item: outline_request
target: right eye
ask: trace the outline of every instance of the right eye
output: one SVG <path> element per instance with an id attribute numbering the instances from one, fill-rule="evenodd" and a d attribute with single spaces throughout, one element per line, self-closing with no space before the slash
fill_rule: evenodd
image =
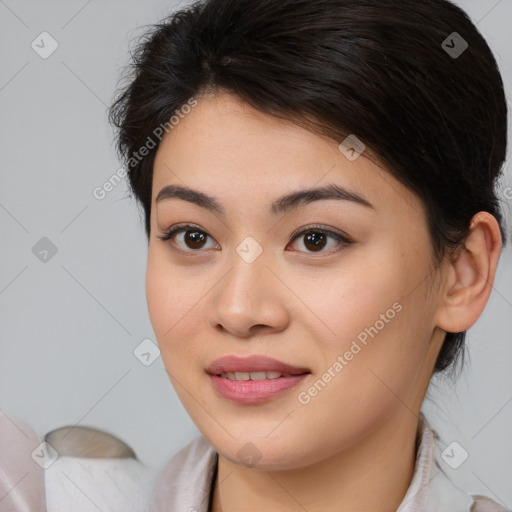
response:
<path id="1" fill-rule="evenodd" d="M 205 243 L 208 238 L 212 238 L 206 232 L 190 224 L 173 226 L 161 235 L 156 237 L 163 242 L 171 241 L 171 246 L 176 245 L 179 250 L 186 252 L 197 252 L 205 247 Z M 172 240 L 176 237 L 176 241 Z"/>

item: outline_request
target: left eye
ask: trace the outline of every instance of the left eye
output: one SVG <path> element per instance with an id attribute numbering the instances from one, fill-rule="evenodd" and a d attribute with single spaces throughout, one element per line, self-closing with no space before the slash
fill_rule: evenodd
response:
<path id="1" fill-rule="evenodd" d="M 342 235 L 323 228 L 310 227 L 301 231 L 292 237 L 292 243 L 301 239 L 306 252 L 326 252 L 324 248 L 330 249 L 339 245 L 343 247 L 354 243 L 346 237 Z M 206 232 L 191 225 L 180 225 L 172 228 L 156 238 L 162 241 L 168 241 L 174 238 L 181 241 L 181 245 L 175 242 L 179 249 L 188 252 L 196 252 L 200 249 L 207 248 L 217 248 L 219 244 L 213 244 L 213 247 L 208 247 L 205 243 L 208 238 L 213 239 Z M 335 240 L 329 248 L 328 239 Z M 187 251 L 187 249 L 192 249 L 192 251 Z M 184 235 L 179 238 L 178 235 Z"/>
<path id="2" fill-rule="evenodd" d="M 298 233 L 292 240 L 292 242 L 296 240 L 301 241 L 303 245 L 308 250 L 305 252 L 328 252 L 328 250 L 324 251 L 323 249 L 328 246 L 328 239 L 334 240 L 334 243 L 327 249 L 330 249 L 339 245 L 343 247 L 351 244 L 353 242 L 343 235 L 321 228 L 316 228 L 309 228 Z"/>

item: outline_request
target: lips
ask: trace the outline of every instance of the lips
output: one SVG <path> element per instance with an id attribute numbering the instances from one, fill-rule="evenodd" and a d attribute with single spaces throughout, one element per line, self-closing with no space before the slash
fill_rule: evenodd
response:
<path id="1" fill-rule="evenodd" d="M 275 359 L 260 355 L 253 355 L 245 357 L 231 355 L 219 358 L 212 362 L 205 371 L 212 375 L 220 375 L 223 373 L 246 372 L 258 372 L 271 371 L 278 372 L 282 374 L 297 375 L 305 374 L 311 371 L 307 368 L 294 366 Z"/>

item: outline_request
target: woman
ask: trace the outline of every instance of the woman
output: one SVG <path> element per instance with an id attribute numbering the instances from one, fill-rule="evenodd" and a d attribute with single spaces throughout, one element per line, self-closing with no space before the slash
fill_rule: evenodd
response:
<path id="1" fill-rule="evenodd" d="M 443 471 L 443 460 L 464 458 L 463 446 L 440 446 L 420 409 L 433 374 L 453 370 L 463 355 L 465 331 L 476 322 L 488 301 L 505 235 L 495 187 L 506 155 L 507 109 L 501 76 L 487 43 L 464 12 L 447 0 L 204 0 L 178 12 L 154 27 L 137 47 L 127 85 L 111 108 L 110 119 L 118 129 L 117 144 L 134 194 L 143 207 L 148 246 L 146 291 L 150 317 L 168 375 L 180 399 L 202 434 L 172 458 L 161 475 L 151 502 L 151 511 L 238 512 L 242 510 L 314 511 L 463 511 L 506 510 L 500 504 L 457 488 Z"/>

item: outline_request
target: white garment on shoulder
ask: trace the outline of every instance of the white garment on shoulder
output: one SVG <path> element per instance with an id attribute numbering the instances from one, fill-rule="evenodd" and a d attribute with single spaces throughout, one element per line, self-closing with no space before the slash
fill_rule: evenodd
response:
<path id="1" fill-rule="evenodd" d="M 46 469 L 45 478 L 47 512 L 147 512 L 155 478 L 154 472 L 138 460 L 131 458 L 85 458 L 65 456 L 61 456 Z"/>

